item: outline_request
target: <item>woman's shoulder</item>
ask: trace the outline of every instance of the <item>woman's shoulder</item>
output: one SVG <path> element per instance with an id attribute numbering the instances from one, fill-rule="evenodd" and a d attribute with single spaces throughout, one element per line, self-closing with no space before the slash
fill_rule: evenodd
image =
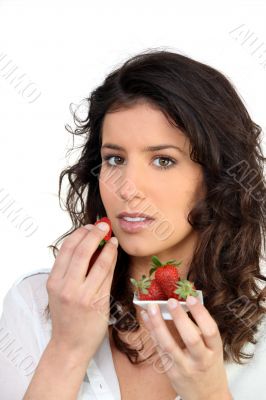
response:
<path id="1" fill-rule="evenodd" d="M 48 277 L 51 271 L 51 269 L 49 268 L 38 268 L 40 269 L 35 269 L 31 271 L 25 273 L 19 276 L 14 282 L 12 286 L 18 286 L 26 282 L 29 283 L 31 283 L 40 280 L 46 280 Z"/>
<path id="2" fill-rule="evenodd" d="M 13 283 L 6 293 L 3 300 L 3 312 L 15 311 L 23 310 L 24 313 L 30 312 L 31 313 L 38 308 L 45 308 L 47 304 L 48 300 L 48 296 L 46 288 L 46 283 L 51 270 L 52 269 L 46 268 L 36 269 L 19 276 Z"/>
<path id="3" fill-rule="evenodd" d="M 38 269 L 25 273 L 17 278 L 9 288 L 4 296 L 2 313 L 0 317 L 0 335 L 2 351 L 0 353 L 0 376 L 5 378 L 1 382 L 1 398 L 10 399 L 21 399 L 30 381 L 37 366 L 42 353 L 49 339 L 49 325 L 45 322 L 45 318 L 42 311 L 47 307 L 48 296 L 46 290 L 46 282 L 51 270 L 47 269 Z"/>

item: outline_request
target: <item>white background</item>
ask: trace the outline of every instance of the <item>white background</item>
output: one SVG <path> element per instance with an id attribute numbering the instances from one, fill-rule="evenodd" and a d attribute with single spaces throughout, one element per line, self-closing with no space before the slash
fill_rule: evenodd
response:
<path id="1" fill-rule="evenodd" d="M 22 275 L 40 268 L 51 268 L 54 260 L 51 252 L 47 247 L 58 237 L 70 229 L 72 225 L 67 213 L 61 210 L 57 196 L 59 173 L 69 162 L 66 157 L 66 152 L 72 145 L 72 135 L 66 131 L 64 125 L 73 121 L 69 108 L 70 103 L 77 103 L 89 95 L 90 91 L 102 82 L 105 76 L 129 57 L 145 49 L 154 48 L 180 52 L 202 62 L 207 63 L 223 72 L 234 84 L 242 98 L 253 120 L 265 130 L 266 124 L 265 106 L 266 102 L 266 1 L 234 1 L 229 3 L 214 1 L 175 1 L 171 0 L 157 1 L 71 1 L 21 1 L 0 0 L 0 56 L 10 61 L 9 68 L 1 72 L 6 63 L 0 61 L 0 163 L 1 168 L 0 183 L 0 219 L 1 251 L 0 310 L 3 298 L 11 284 Z M 16 74 L 25 74 L 25 81 L 30 82 L 30 88 L 21 93 L 3 75 L 16 66 Z M 17 224 L 4 208 L 11 202 L 10 211 L 20 210 L 25 222 Z M 39 97 L 31 103 L 34 95 L 29 96 L 33 88 Z M 27 227 L 32 224 L 32 235 Z M 265 137 L 263 145 L 265 155 Z"/>

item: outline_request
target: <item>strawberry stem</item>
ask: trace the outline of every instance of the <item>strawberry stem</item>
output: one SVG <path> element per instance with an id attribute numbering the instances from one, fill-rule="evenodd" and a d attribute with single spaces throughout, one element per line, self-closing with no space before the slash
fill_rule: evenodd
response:
<path id="1" fill-rule="evenodd" d="M 131 283 L 137 288 L 137 291 L 138 293 L 141 292 L 145 294 L 147 294 L 149 293 L 147 289 L 150 287 L 151 282 L 149 278 L 144 275 L 142 275 L 142 278 L 138 281 L 133 278 L 130 278 Z"/>
<path id="2" fill-rule="evenodd" d="M 198 296 L 198 292 L 194 289 L 194 283 L 189 281 L 189 280 L 184 279 L 182 280 L 178 280 L 176 284 L 177 288 L 174 292 L 174 293 L 180 295 L 178 296 L 182 298 L 185 299 L 190 295 L 191 296 L 197 297 Z"/>
<path id="3" fill-rule="evenodd" d="M 106 242 L 103 238 L 99 244 L 99 247 L 103 247 L 105 244 Z"/>
<path id="4" fill-rule="evenodd" d="M 171 264 L 177 267 L 182 263 L 182 260 L 178 261 L 176 259 L 172 259 L 167 261 L 164 263 L 161 262 L 157 256 L 152 256 L 152 267 L 149 272 L 149 277 L 159 268 L 163 266 Z"/>

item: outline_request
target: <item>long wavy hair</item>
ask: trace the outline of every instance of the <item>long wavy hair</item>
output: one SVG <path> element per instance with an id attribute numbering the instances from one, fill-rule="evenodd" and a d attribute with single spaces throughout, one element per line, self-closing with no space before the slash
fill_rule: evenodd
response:
<path id="1" fill-rule="evenodd" d="M 254 354 L 243 353 L 243 346 L 249 343 L 257 344 L 256 334 L 266 311 L 262 304 L 266 296 L 264 283 L 266 279 L 262 272 L 262 263 L 265 259 L 265 213 L 266 187 L 263 169 L 265 160 L 261 146 L 262 128 L 252 120 L 233 84 L 220 71 L 187 56 L 165 50 L 149 49 L 128 59 L 106 76 L 103 83 L 91 92 L 90 97 L 84 99 L 82 105 L 86 104 L 84 116 L 80 119 L 81 106 L 73 112 L 75 129 L 66 124 L 66 130 L 72 134 L 82 137 L 81 154 L 76 162 L 62 171 L 59 180 L 59 200 L 63 177 L 68 176 L 69 185 L 64 206 L 72 221 L 72 228 L 48 247 L 52 249 L 55 259 L 59 251 L 57 245 L 68 235 L 83 225 L 95 222 L 97 217 L 108 216 L 100 197 L 98 176 L 94 172 L 102 162 L 100 153 L 103 121 L 106 114 L 131 106 L 142 100 L 158 107 L 170 121 L 189 138 L 191 145 L 190 159 L 202 165 L 207 189 L 206 197 L 198 202 L 187 217 L 193 229 L 200 233 L 187 278 L 194 282 L 196 288 L 203 292 L 205 306 L 217 324 L 223 341 L 224 362 L 233 361 L 243 365 L 242 359 L 251 359 Z M 137 331 L 140 327 L 133 302 L 133 290 L 128 272 L 129 256 L 119 245 L 117 261 L 112 283 L 110 299 L 110 317 L 115 319 L 112 329 L 112 338 L 117 349 L 126 355 L 132 364 L 140 364 L 139 351 L 121 339 L 120 332 Z M 49 303 L 45 311 L 49 316 Z M 195 322 L 189 312 L 189 317 Z"/>

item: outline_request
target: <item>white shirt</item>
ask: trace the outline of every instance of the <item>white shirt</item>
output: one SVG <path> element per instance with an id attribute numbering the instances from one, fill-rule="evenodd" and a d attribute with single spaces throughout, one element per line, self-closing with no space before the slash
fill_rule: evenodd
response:
<path id="1" fill-rule="evenodd" d="M 22 400 L 43 352 L 51 338 L 51 319 L 47 320 L 43 314 L 48 302 L 48 296 L 46 288 L 46 282 L 49 275 L 50 269 L 40 269 L 23 275 L 16 280 L 8 291 L 4 298 L 2 315 L 0 321 L 0 386 L 1 400 Z M 256 346 L 251 344 L 244 348 L 248 352 L 255 348 L 255 354 L 253 359 L 243 366 L 233 363 L 225 363 L 229 387 L 234 400 L 265 399 L 266 357 L 266 324 L 264 319 L 256 336 L 259 340 Z M 113 361 L 109 340 L 108 330 L 94 357 L 90 362 L 78 395 L 77 400 L 121 400 L 120 388 Z M 175 398 L 170 400 L 180 400 L 179 395 Z"/>

